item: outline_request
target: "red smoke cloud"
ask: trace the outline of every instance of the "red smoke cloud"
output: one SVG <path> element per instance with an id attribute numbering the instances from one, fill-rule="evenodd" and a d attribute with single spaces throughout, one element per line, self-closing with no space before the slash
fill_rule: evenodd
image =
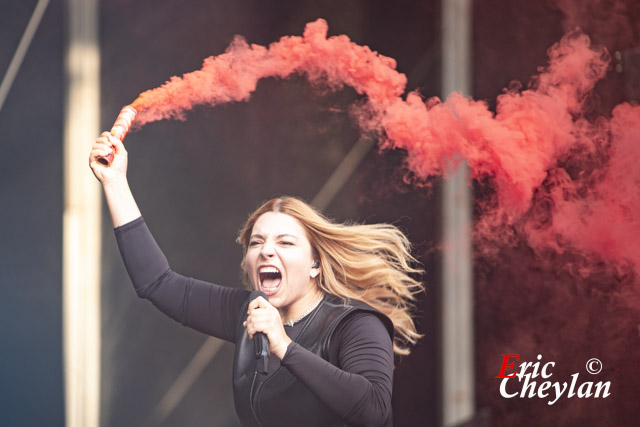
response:
<path id="1" fill-rule="evenodd" d="M 171 79 L 161 87 L 142 93 L 133 105 L 139 110 L 136 125 L 162 119 L 185 119 L 185 112 L 196 106 L 248 100 L 260 79 L 268 77 L 284 78 L 296 73 L 305 74 L 313 84 L 322 84 L 334 89 L 347 85 L 366 96 L 366 104 L 354 109 L 363 130 L 377 130 L 381 136 L 381 147 L 406 150 L 408 167 L 417 181 L 426 182 L 429 178 L 442 175 L 448 161 L 460 154 L 469 165 L 472 178 L 489 185 L 492 195 L 478 200 L 483 212 L 476 221 L 475 232 L 478 253 L 488 255 L 494 246 L 526 237 L 529 244 L 539 255 L 549 251 L 560 253 L 568 249 L 580 252 L 587 260 L 577 271 L 588 274 L 589 262 L 607 261 L 617 268 L 630 266 L 640 274 L 640 224 L 637 213 L 640 203 L 640 175 L 634 165 L 640 163 L 640 152 L 635 142 L 640 135 L 640 108 L 624 103 L 615 108 L 610 119 L 600 118 L 592 122 L 585 118 L 585 104 L 594 86 L 607 72 L 609 57 L 605 49 L 592 47 L 589 38 L 578 30 L 571 32 L 549 49 L 549 62 L 526 90 L 512 89 L 499 96 L 495 114 L 484 103 L 453 93 L 443 102 L 436 98 L 425 100 L 416 91 L 403 98 L 407 78 L 395 70 L 395 61 L 350 41 L 345 35 L 327 38 L 327 23 L 321 19 L 307 25 L 303 37 L 287 36 L 267 47 L 248 44 L 238 36 L 224 54 L 205 59 L 202 69 Z"/>
<path id="2" fill-rule="evenodd" d="M 142 125 L 152 121 L 170 118 L 184 119 L 185 112 L 198 105 L 212 105 L 233 101 L 246 101 L 256 88 L 258 80 L 268 77 L 284 78 L 295 73 L 305 73 L 311 82 L 322 82 L 336 89 L 346 85 L 350 86 L 361 94 L 366 94 L 371 101 L 383 105 L 397 98 L 403 93 L 407 78 L 395 70 L 395 60 L 378 54 L 367 47 L 354 44 L 345 36 L 338 36 L 327 39 L 327 24 L 323 19 L 307 25 L 303 37 L 291 36 L 284 37 L 267 48 L 256 44 L 249 45 L 242 37 L 237 37 L 223 54 L 205 59 L 202 69 L 179 77 L 173 77 L 161 87 L 142 93 L 133 105 L 140 111 L 135 123 Z"/>

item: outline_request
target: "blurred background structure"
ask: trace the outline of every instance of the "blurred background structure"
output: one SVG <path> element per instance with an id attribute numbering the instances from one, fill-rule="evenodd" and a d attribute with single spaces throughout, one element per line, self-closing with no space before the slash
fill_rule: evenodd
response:
<path id="1" fill-rule="evenodd" d="M 418 89 L 425 98 L 460 91 L 495 107 L 495 98 L 514 81 L 526 83 L 547 61 L 547 49 L 564 35 L 569 1 L 479 0 L 378 1 L 168 0 L 162 1 L 0 0 L 0 147 L 0 314 L 2 321 L 0 360 L 0 424 L 10 426 L 237 426 L 231 391 L 232 347 L 180 326 L 137 298 L 122 265 L 98 187 L 87 165 L 89 148 L 101 129 L 108 129 L 122 106 L 171 77 L 199 69 L 205 57 L 222 53 L 237 33 L 252 43 L 267 45 L 285 35 L 300 35 L 306 23 L 322 17 L 329 23 L 329 35 L 345 34 L 354 41 L 397 60 L 398 70 L 408 76 L 407 90 Z M 558 425 L 632 425 L 637 419 L 638 366 L 623 366 L 640 354 L 639 311 L 612 303 L 611 292 L 637 285 L 636 277 L 592 277 L 577 285 L 573 277 L 542 267 L 528 248 L 504 249 L 501 263 L 471 262 L 470 235 L 458 235 L 472 217 L 471 187 L 463 174 L 445 184 L 436 178 L 428 188 L 406 184 L 403 151 L 379 151 L 370 136 L 362 135 L 349 114 L 349 107 L 361 97 L 349 88 L 319 94 L 302 76 L 285 80 L 264 79 L 249 101 L 193 110 L 185 121 L 158 121 L 128 135 L 129 180 L 145 219 L 176 272 L 230 286 L 240 286 L 241 250 L 234 239 L 246 216 L 263 201 L 281 193 L 305 198 L 339 221 L 392 222 L 405 230 L 426 270 L 426 292 L 419 297 L 418 330 L 425 335 L 409 357 L 397 360 L 394 382 L 394 419 L 397 426 L 514 425 L 533 426 L 556 419 Z M 607 400 L 561 402 L 552 407 L 541 400 L 501 399 L 496 378 L 503 354 L 521 353 L 527 361 L 540 352 L 570 373 L 580 371 L 588 357 L 602 358 L 615 394 Z M 615 104 L 640 98 L 638 54 L 633 44 L 582 23 L 595 42 L 607 45 L 613 57 L 611 70 L 598 89 L 597 110 L 608 111 Z M 630 1 L 583 1 L 587 15 L 625 5 L 637 47 L 639 8 Z M 466 241 L 457 253 L 440 252 L 443 237 Z"/>

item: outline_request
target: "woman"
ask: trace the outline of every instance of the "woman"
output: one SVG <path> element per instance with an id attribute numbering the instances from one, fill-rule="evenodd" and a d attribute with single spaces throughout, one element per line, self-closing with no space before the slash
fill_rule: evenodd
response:
<path id="1" fill-rule="evenodd" d="M 236 344 L 233 374 L 233 383 L 236 411 L 243 426 L 297 426 L 392 425 L 391 398 L 394 353 L 409 354 L 409 348 L 419 337 L 410 315 L 411 301 L 423 286 L 409 275 L 421 271 L 410 266 L 415 260 L 408 251 L 409 243 L 405 236 L 392 225 L 342 225 L 332 223 L 302 201 L 287 197 L 270 200 L 251 215 L 239 234 L 238 241 L 244 248 L 242 267 L 246 281 L 252 289 L 262 291 L 264 298 L 246 290 L 223 287 L 189 278 L 173 272 L 146 226 L 127 183 L 127 152 L 120 140 L 105 132 L 96 140 L 90 155 L 90 166 L 103 187 L 121 254 L 138 295 L 149 300 L 166 314 L 185 325 Z M 270 355 L 266 374 L 258 372 L 253 340 L 257 333 L 266 336 Z M 109 167 L 97 161 L 113 152 L 114 157 Z"/>

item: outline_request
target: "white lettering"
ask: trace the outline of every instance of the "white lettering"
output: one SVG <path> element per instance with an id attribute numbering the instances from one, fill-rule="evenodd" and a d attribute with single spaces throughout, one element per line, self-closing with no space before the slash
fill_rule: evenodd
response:
<path id="1" fill-rule="evenodd" d="M 547 362 L 543 367 L 541 372 L 541 376 L 546 379 L 547 378 L 549 378 L 553 375 L 551 374 L 547 374 L 546 371 L 547 368 L 550 364 L 552 367 L 555 366 L 555 362 Z"/>
<path id="2" fill-rule="evenodd" d="M 572 397 L 575 395 L 574 389 L 576 384 L 577 379 L 579 375 L 578 373 L 572 375 L 572 379 L 571 384 L 568 395 L 567 397 L 571 398 Z"/>
<path id="3" fill-rule="evenodd" d="M 534 381 L 533 380 L 530 384 L 529 381 L 531 377 L 529 373 L 525 376 L 525 380 L 521 392 L 520 396 L 524 398 L 525 397 L 529 397 L 530 398 L 534 397 L 536 393 L 535 390 L 536 386 L 536 382 Z M 527 396 L 526 395 L 528 388 L 529 390 L 529 395 Z"/>
<path id="4" fill-rule="evenodd" d="M 538 391 L 538 395 L 540 398 L 544 398 L 548 396 L 548 393 L 544 393 L 545 391 L 546 390 L 550 388 L 552 383 L 550 381 L 546 381 L 546 382 L 541 383 L 539 388 Z"/>
<path id="5" fill-rule="evenodd" d="M 528 369 L 528 368 L 532 366 L 532 362 L 527 362 L 520 364 L 520 368 L 519 372 L 517 372 L 516 376 L 518 377 L 519 381 L 522 381 L 523 377 L 524 377 L 526 372 Z"/>
<path id="6" fill-rule="evenodd" d="M 537 357 L 538 361 L 532 365 L 534 369 L 533 371 L 532 378 L 537 378 L 538 376 L 538 370 L 540 366 L 540 362 L 539 361 L 541 360 L 542 356 L 540 353 Z"/>
<path id="7" fill-rule="evenodd" d="M 500 393 L 503 397 L 507 398 L 511 398 L 517 396 L 518 394 L 517 392 L 513 394 L 508 394 L 506 390 L 506 385 L 509 378 L 504 378 L 501 382 L 500 389 Z"/>
<path id="8" fill-rule="evenodd" d="M 578 398 L 587 398 L 591 396 L 591 392 L 592 382 L 586 382 L 582 384 L 581 384 L 578 390 Z M 582 389 L 586 386 L 586 390 Z"/>
<path id="9" fill-rule="evenodd" d="M 502 397 L 509 399 L 515 397 L 549 399 L 546 404 L 553 405 L 563 396 L 570 398 L 574 396 L 581 398 L 599 397 L 606 398 L 611 395 L 610 391 L 611 381 L 596 383 L 589 381 L 579 384 L 579 373 L 572 374 L 570 382 L 558 382 L 544 381 L 538 382 L 534 380 L 540 376 L 545 379 L 552 377 L 551 369 L 555 366 L 555 362 L 547 362 L 541 365 L 542 354 L 537 355 L 538 362 L 534 363 L 530 362 L 524 362 L 519 365 L 520 369 L 515 374 L 517 385 L 513 385 L 514 382 L 508 383 L 509 378 L 503 378 L 500 384 L 500 393 Z M 512 392 L 514 387 L 521 387 L 519 391 Z M 512 393 L 507 390 L 508 384 L 511 384 Z"/>
<path id="10" fill-rule="evenodd" d="M 564 393 L 568 385 L 565 381 L 563 386 L 561 390 L 560 385 L 561 384 L 557 382 L 553 384 L 554 390 L 555 388 L 556 399 L 553 400 L 548 402 L 548 405 L 553 405 Z"/>
<path id="11" fill-rule="evenodd" d="M 605 389 L 602 397 L 605 398 L 609 396 L 610 395 L 609 390 L 610 384 L 610 380 L 603 384 L 601 381 L 595 385 L 596 389 L 594 396 L 595 398 L 599 397 L 600 392 L 604 386 Z"/>

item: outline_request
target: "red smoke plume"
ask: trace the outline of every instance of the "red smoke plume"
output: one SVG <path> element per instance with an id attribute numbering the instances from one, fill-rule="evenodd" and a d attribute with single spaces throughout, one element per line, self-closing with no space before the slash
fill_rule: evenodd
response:
<path id="1" fill-rule="evenodd" d="M 350 86 L 361 94 L 366 94 L 373 103 L 383 105 L 398 98 L 404 91 L 406 77 L 395 70 L 395 60 L 378 54 L 367 47 L 354 44 L 345 36 L 338 36 L 327 39 L 327 24 L 323 19 L 307 25 L 303 37 L 291 36 L 284 37 L 267 48 L 256 44 L 249 45 L 240 37 L 236 37 L 225 53 L 205 59 L 202 69 L 179 77 L 173 77 L 161 87 L 142 93 L 133 105 L 140 112 L 135 122 L 142 124 L 157 120 L 171 118 L 184 119 L 184 113 L 197 105 L 212 105 L 233 101 L 245 101 L 256 88 L 258 80 L 268 77 L 284 78 L 295 73 L 305 73 L 311 82 L 323 82 L 336 89 L 346 85 Z"/>
<path id="2" fill-rule="evenodd" d="M 327 37 L 327 23 L 321 19 L 307 25 L 303 37 L 287 36 L 267 47 L 248 44 L 238 36 L 223 54 L 206 59 L 201 70 L 172 78 L 161 87 L 142 93 L 133 105 L 140 111 L 135 122 L 139 125 L 166 118 L 185 119 L 185 112 L 196 106 L 248 100 L 260 79 L 273 76 L 284 78 L 295 73 L 305 74 L 313 84 L 322 84 L 334 89 L 347 85 L 366 96 L 366 105 L 356 108 L 356 114 L 363 129 L 379 131 L 382 147 L 406 150 L 408 167 L 419 182 L 443 174 L 448 161 L 460 154 L 469 165 L 472 178 L 490 185 L 492 196 L 479 200 L 483 213 L 476 223 L 475 232 L 478 252 L 488 254 L 494 243 L 502 244 L 520 236 L 526 236 L 530 246 L 540 254 L 550 250 L 561 253 L 567 249 L 577 250 L 588 260 L 604 260 L 619 268 L 630 266 L 640 274 L 640 222 L 636 213 L 640 207 L 640 174 L 634 166 L 640 162 L 640 151 L 636 142 L 640 134 L 640 108 L 627 104 L 619 105 L 608 119 L 586 120 L 584 104 L 597 81 L 604 78 L 610 59 L 605 49 L 592 47 L 589 38 L 579 31 L 571 32 L 549 50 L 549 63 L 526 90 L 509 90 L 499 97 L 495 114 L 483 103 L 453 93 L 444 102 L 436 98 L 425 100 L 415 91 L 402 98 L 407 78 L 395 70 L 395 61 L 350 41 L 346 36 Z M 588 273 L 589 262 L 585 262 L 578 271 Z"/>

